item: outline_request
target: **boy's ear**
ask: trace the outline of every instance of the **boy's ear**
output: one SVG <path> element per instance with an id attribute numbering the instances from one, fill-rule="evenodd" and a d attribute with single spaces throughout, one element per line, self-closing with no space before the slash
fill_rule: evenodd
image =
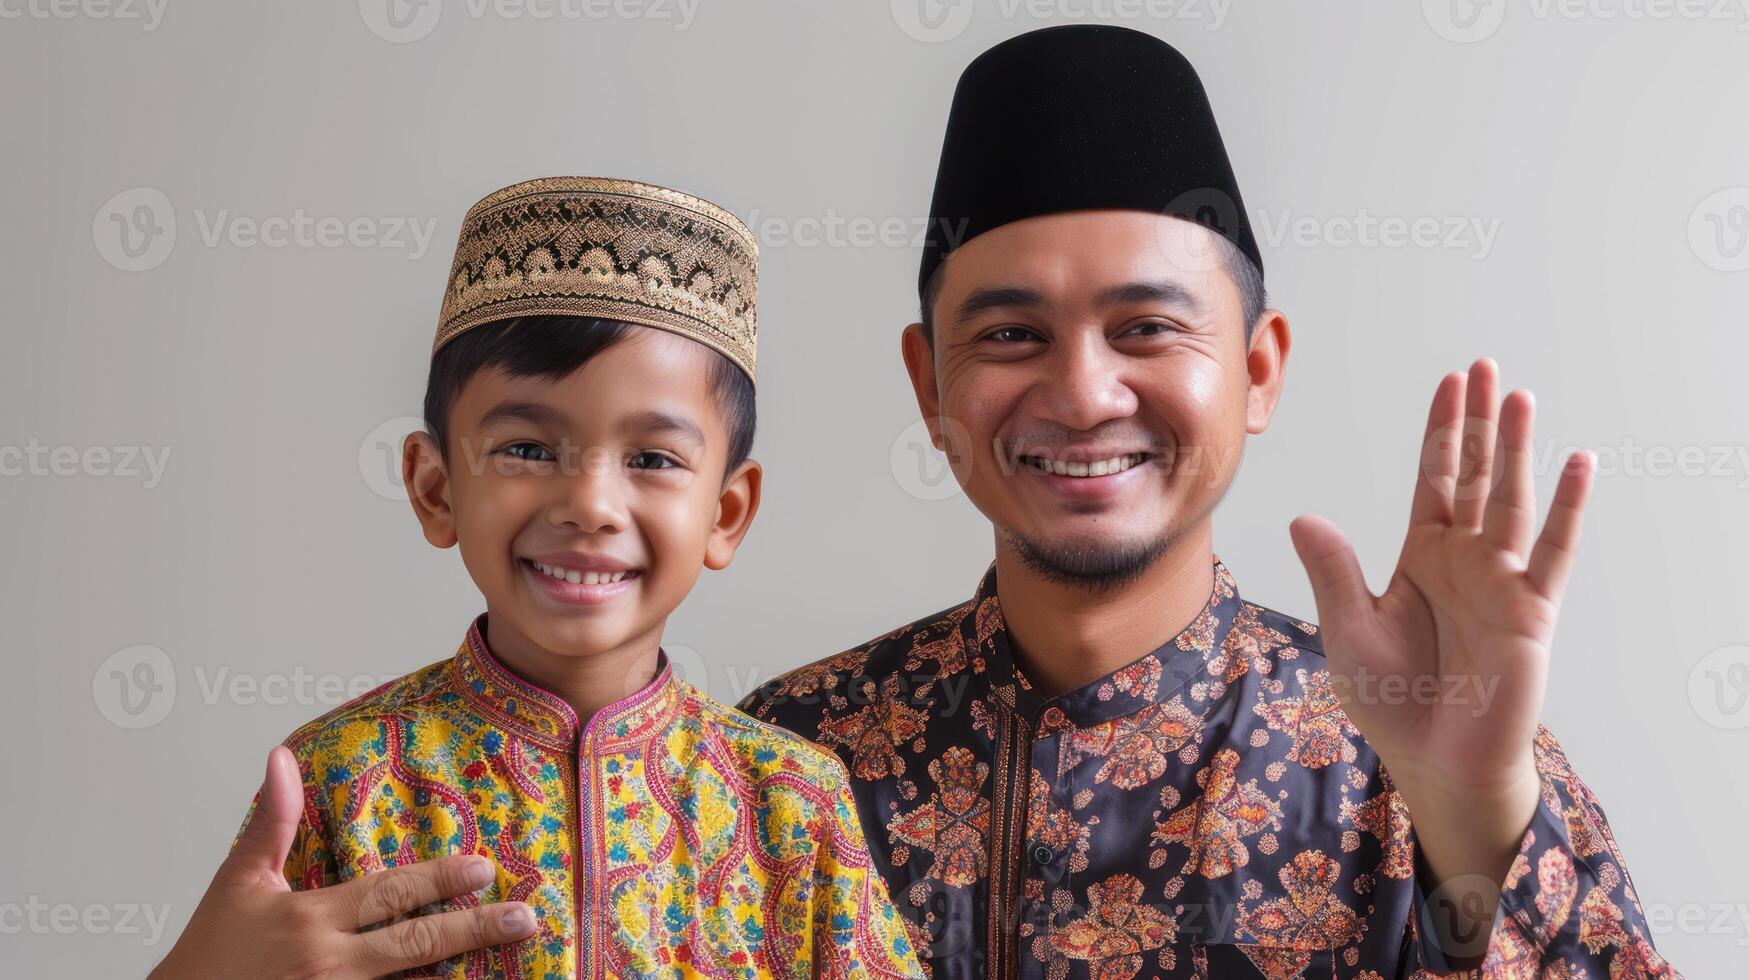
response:
<path id="1" fill-rule="evenodd" d="M 726 481 L 720 496 L 716 520 L 711 530 L 704 561 L 705 567 L 720 571 L 729 565 L 735 552 L 751 525 L 761 500 L 762 468 L 757 461 L 750 459 L 743 462 Z"/>
<path id="2" fill-rule="evenodd" d="M 451 487 L 443 458 L 431 436 L 423 431 L 415 431 L 408 436 L 403 445 L 403 482 L 415 514 L 429 543 L 438 548 L 454 547 L 458 540 L 450 495 Z"/>

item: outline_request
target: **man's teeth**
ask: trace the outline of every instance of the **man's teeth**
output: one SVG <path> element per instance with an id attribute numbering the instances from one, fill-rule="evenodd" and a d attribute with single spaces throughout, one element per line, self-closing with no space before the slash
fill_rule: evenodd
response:
<path id="1" fill-rule="evenodd" d="M 623 571 L 611 573 L 584 572 L 531 561 L 532 565 L 539 571 L 551 577 L 573 584 L 595 585 L 617 583 L 633 572 Z"/>
<path id="2" fill-rule="evenodd" d="M 1027 461 L 1035 468 L 1041 471 L 1061 476 L 1080 477 L 1094 477 L 1110 475 L 1122 472 L 1146 460 L 1146 454 L 1128 454 L 1086 463 L 1075 463 L 1048 460 L 1038 457 L 1027 457 Z"/>

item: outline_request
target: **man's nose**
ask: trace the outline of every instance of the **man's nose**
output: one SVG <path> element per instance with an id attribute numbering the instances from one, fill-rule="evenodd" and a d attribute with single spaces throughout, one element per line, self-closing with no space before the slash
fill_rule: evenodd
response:
<path id="1" fill-rule="evenodd" d="M 1076 430 L 1090 430 L 1105 422 L 1132 416 L 1138 409 L 1138 398 L 1124 376 L 1125 359 L 1111 348 L 1101 331 L 1086 331 L 1060 343 L 1045 365 L 1046 376 L 1035 390 L 1035 414 L 1042 418 Z"/>

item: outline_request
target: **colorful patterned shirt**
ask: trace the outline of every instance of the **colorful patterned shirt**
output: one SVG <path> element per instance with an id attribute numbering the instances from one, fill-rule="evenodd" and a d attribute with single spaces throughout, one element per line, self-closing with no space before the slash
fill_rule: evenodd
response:
<path id="1" fill-rule="evenodd" d="M 595 978 L 921 977 L 903 922 L 870 862 L 842 764 L 818 747 L 711 700 L 663 667 L 652 684 L 580 723 L 567 702 L 511 674 L 486 649 L 484 614 L 475 621 L 455 656 L 385 685 L 301 728 L 288 739 L 304 777 L 305 808 L 284 873 L 294 888 L 317 888 L 383 869 L 453 854 L 482 854 L 497 862 L 496 881 L 483 890 L 421 911 L 439 911 L 510 899 L 530 903 L 540 926 L 536 937 L 447 961 L 437 975 L 455 977 Z"/>
<path id="2" fill-rule="evenodd" d="M 1216 557 L 1213 594 L 1189 626 L 1154 652 L 1078 690 L 1047 699 L 1031 688 L 1012 657 L 991 566 L 971 601 L 786 675 L 750 695 L 741 707 L 834 749 L 847 764 L 873 851 L 936 980 L 984 978 L 1424 978 L 1448 975 L 1422 918 L 1431 907 L 1408 811 L 1371 748 L 1338 704 L 1314 625 L 1242 600 L 1229 570 Z M 1545 727 L 1534 741 L 1542 797 L 1504 886 L 1481 975 L 1512 978 L 1677 977 L 1652 946 L 1648 926 L 1603 812 Z"/>

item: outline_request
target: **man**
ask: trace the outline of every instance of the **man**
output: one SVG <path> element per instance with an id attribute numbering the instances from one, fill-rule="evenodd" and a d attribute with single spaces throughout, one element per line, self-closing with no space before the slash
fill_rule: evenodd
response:
<path id="1" fill-rule="evenodd" d="M 1322 629 L 1246 601 L 1213 550 L 1209 516 L 1233 477 L 1244 435 L 1263 432 L 1278 400 L 1291 339 L 1285 317 L 1264 307 L 1260 258 L 1201 83 L 1176 52 L 1148 36 L 1108 27 L 1038 31 L 997 46 L 966 70 L 951 112 L 933 213 L 969 222 L 963 246 L 926 252 L 920 277 L 924 321 L 906 328 L 902 349 L 924 414 L 968 495 L 995 526 L 996 559 L 971 600 L 787 676 L 742 704 L 836 750 L 849 766 L 868 844 L 938 977 L 1429 977 L 1477 960 L 1487 977 L 1676 977 L 1658 954 L 1602 812 L 1537 720 L 1553 631 L 1594 463 L 1584 452 L 1569 461 L 1541 536 L 1532 544 L 1529 395 L 1514 392 L 1498 407 L 1493 363 L 1444 378 L 1434 396 L 1405 547 L 1385 595 L 1368 595 L 1350 547 L 1328 522 L 1302 517 L 1290 530 L 1312 581 Z M 359 928 L 479 886 L 463 856 L 397 868 L 309 893 L 290 893 L 279 873 L 302 806 L 295 763 L 279 749 L 270 757 L 261 808 L 202 901 L 188 976 L 375 975 L 526 937 L 490 904 L 361 932 Z"/>
<path id="2" fill-rule="evenodd" d="M 1658 954 L 1603 813 L 1538 719 L 1556 619 L 1594 466 L 1589 453 L 1570 458 L 1539 537 L 1530 468 L 1532 400 L 1526 391 L 1498 400 L 1491 360 L 1444 378 L 1433 399 L 1405 545 L 1386 593 L 1369 594 L 1351 547 L 1330 522 L 1305 516 L 1289 528 L 1312 584 L 1322 628 L 1249 602 L 1213 549 L 1210 517 L 1234 475 L 1245 435 L 1263 432 L 1279 399 L 1291 337 L 1285 316 L 1264 306 L 1260 256 L 1205 93 L 1190 64 L 1160 40 L 1123 28 L 1080 26 L 1037 31 L 997 45 L 966 69 L 953 99 L 932 209 L 932 227 L 967 227 L 958 248 L 927 247 L 919 278 L 923 320 L 906 328 L 901 346 L 920 409 L 967 495 L 995 527 L 996 557 L 971 600 L 778 679 L 741 706 L 836 750 L 848 765 L 870 846 L 937 977 L 1426 977 L 1478 966 L 1486 977 L 1676 976 Z"/>

